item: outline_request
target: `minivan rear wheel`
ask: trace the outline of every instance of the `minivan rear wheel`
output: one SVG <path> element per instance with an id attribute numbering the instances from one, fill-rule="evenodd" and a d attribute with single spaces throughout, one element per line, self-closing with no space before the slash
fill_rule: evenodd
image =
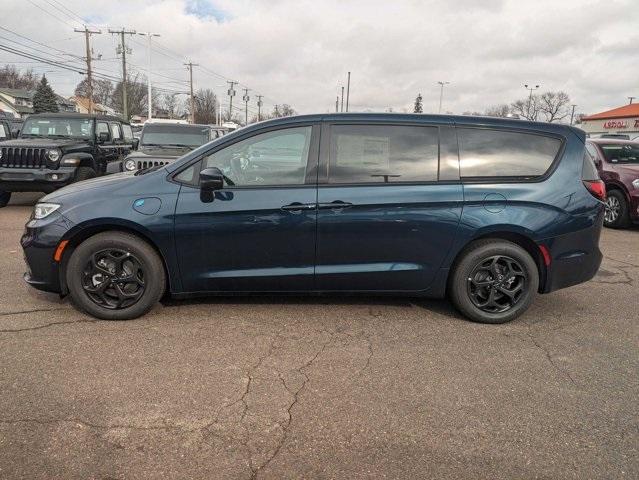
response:
<path id="1" fill-rule="evenodd" d="M 454 268 L 449 286 L 449 295 L 452 302 L 461 313 L 473 321 L 496 324 L 511 321 L 519 316 L 527 310 L 535 296 L 539 285 L 539 273 L 535 262 L 527 251 L 516 244 L 503 240 L 493 240 L 489 239 L 475 242 L 465 250 Z"/>
<path id="2" fill-rule="evenodd" d="M 80 244 L 73 252 L 67 264 L 66 275 L 69 292 L 74 304 L 80 309 L 97 318 L 108 320 L 123 320 L 136 318 L 145 314 L 159 301 L 165 290 L 165 271 L 160 257 L 150 245 L 134 235 L 122 232 L 104 232 L 91 237 Z"/>

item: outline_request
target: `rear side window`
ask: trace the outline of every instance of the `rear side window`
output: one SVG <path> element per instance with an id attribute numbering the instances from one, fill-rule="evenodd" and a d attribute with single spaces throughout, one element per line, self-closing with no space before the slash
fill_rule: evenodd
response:
<path id="1" fill-rule="evenodd" d="M 439 147 L 437 127 L 366 125 L 333 125 L 331 131 L 331 141 L 329 165 L 329 183 L 341 184 L 356 183 L 382 183 L 428 181 L 436 181 L 438 173 L 438 151 Z"/>
<path id="2" fill-rule="evenodd" d="M 582 179 L 588 181 L 592 181 L 597 180 L 600 178 L 592 157 L 588 151 L 585 151 L 584 154 L 582 170 Z"/>
<path id="3" fill-rule="evenodd" d="M 554 160 L 561 146 L 561 140 L 540 135 L 506 131 L 466 128 L 458 128 L 458 134 L 460 153 L 460 172 L 462 177 L 535 177 L 543 175 L 547 172 Z"/>
<path id="4" fill-rule="evenodd" d="M 109 125 L 111 130 L 111 135 L 114 140 L 118 140 L 121 139 L 121 135 L 120 128 L 118 124 L 113 123 Z"/>
<path id="5" fill-rule="evenodd" d="M 127 142 L 131 142 L 133 139 L 133 134 L 132 129 L 130 125 L 122 124 L 122 129 L 124 137 L 124 138 Z"/>

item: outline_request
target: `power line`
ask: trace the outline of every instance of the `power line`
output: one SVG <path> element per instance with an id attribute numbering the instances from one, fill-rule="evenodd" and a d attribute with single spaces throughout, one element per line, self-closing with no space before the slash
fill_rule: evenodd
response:
<path id="1" fill-rule="evenodd" d="M 28 0 L 32 5 L 44 12 L 48 15 L 54 18 L 68 26 L 75 29 L 74 25 L 70 24 L 70 23 L 47 10 L 45 9 L 41 6 L 37 4 L 32 0 Z"/>

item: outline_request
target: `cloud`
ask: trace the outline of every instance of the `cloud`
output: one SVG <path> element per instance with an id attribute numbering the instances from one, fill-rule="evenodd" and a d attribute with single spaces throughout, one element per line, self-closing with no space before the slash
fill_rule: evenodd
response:
<path id="1" fill-rule="evenodd" d="M 183 64 L 188 58 L 201 66 L 194 69 L 195 88 L 210 87 L 224 97 L 227 79 L 239 80 L 255 94 L 265 95 L 265 104 L 288 103 L 302 113 L 334 111 L 335 99 L 346 80 L 347 70 L 352 72 L 350 104 L 356 110 L 411 109 L 416 94 L 422 92 L 425 111 L 437 111 L 440 91 L 437 80 L 450 81 L 444 92 L 444 111 L 482 111 L 492 104 L 508 103 L 525 96 L 524 83 L 541 84 L 541 90 L 566 90 L 579 111 L 591 113 L 622 105 L 628 95 L 638 95 L 636 49 L 632 48 L 639 16 L 636 0 L 544 0 L 534 1 L 512 0 L 410 0 L 387 2 L 364 0 L 222 0 L 210 1 L 148 0 L 140 2 L 67 0 L 64 6 L 85 18 L 99 13 L 104 33 L 93 37 L 94 52 L 104 54 L 96 68 L 119 77 L 120 64 L 115 52 L 116 38 L 106 33 L 106 25 L 161 33 L 153 52 L 154 84 L 160 88 L 187 91 L 187 73 Z M 75 55 L 84 55 L 83 38 L 70 27 L 21 0 L 4 0 L 3 11 L 4 25 L 15 25 L 22 34 Z M 81 77 L 70 72 L 56 72 L 54 68 L 40 66 L 60 93 L 70 94 Z M 132 37 L 131 70 L 145 73 L 147 53 L 144 38 Z M 1 53 L 0 61 L 24 60 Z M 33 0 L 51 10 L 44 0 Z"/>

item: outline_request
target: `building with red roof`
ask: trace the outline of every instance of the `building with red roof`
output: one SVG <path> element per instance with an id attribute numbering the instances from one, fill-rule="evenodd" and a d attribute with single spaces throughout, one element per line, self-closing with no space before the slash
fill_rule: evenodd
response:
<path id="1" fill-rule="evenodd" d="M 627 105 L 610 110 L 583 117 L 580 127 L 588 133 L 594 136 L 600 134 L 627 134 L 630 139 L 639 139 L 639 103 L 632 103 Z"/>

